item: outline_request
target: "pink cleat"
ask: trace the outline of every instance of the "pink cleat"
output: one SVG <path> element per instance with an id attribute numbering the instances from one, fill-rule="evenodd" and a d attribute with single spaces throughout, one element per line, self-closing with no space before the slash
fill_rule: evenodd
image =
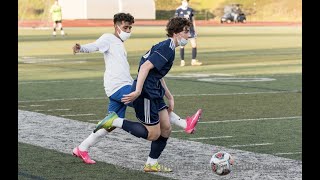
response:
<path id="1" fill-rule="evenodd" d="M 73 156 L 78 157 L 82 159 L 84 163 L 89 164 L 94 164 L 96 163 L 93 159 L 92 161 L 87 151 L 80 151 L 78 147 L 75 147 L 73 150 Z"/>
<path id="2" fill-rule="evenodd" d="M 201 117 L 202 111 L 202 109 L 199 109 L 192 117 L 188 117 L 186 118 L 187 126 L 185 130 L 185 132 L 189 134 L 193 134 L 195 130 L 195 126 L 196 126 L 198 122 Z"/>

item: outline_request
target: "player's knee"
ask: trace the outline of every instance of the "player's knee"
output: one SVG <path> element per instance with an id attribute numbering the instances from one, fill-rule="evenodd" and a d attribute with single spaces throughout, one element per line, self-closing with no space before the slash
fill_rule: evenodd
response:
<path id="1" fill-rule="evenodd" d="M 171 124 L 170 126 L 166 126 L 162 128 L 161 129 L 161 136 L 165 137 L 169 137 L 171 133 L 172 129 Z"/>
<path id="2" fill-rule="evenodd" d="M 148 138 L 148 140 L 153 141 L 157 140 L 160 136 L 161 132 L 159 131 L 149 131 Z"/>
<path id="3" fill-rule="evenodd" d="M 170 123 L 165 123 L 167 124 L 163 124 L 161 127 L 161 131 L 164 132 L 164 131 L 171 132 L 172 128 Z"/>

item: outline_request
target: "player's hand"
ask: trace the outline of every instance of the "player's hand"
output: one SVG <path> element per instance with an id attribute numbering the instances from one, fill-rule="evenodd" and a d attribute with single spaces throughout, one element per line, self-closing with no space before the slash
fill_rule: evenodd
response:
<path id="1" fill-rule="evenodd" d="M 80 44 L 77 43 L 73 46 L 72 50 L 73 48 L 73 53 L 74 55 L 79 52 L 81 47 Z"/>
<path id="2" fill-rule="evenodd" d="M 123 102 L 125 104 L 129 104 L 129 103 L 134 101 L 134 100 L 140 96 L 141 92 L 135 91 L 133 92 L 129 93 L 131 94 L 122 95 L 125 97 L 121 98 L 121 102 Z"/>
<path id="3" fill-rule="evenodd" d="M 169 103 L 168 110 L 169 113 L 173 111 L 174 109 L 174 99 L 172 98 L 170 99 L 168 99 L 168 105 Z"/>

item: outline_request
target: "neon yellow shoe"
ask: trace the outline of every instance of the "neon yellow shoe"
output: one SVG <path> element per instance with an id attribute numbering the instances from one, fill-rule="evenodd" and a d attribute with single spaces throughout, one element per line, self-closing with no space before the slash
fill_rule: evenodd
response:
<path id="1" fill-rule="evenodd" d="M 110 112 L 106 117 L 97 124 L 93 132 L 95 133 L 97 131 L 102 128 L 106 129 L 107 131 L 110 128 L 112 128 L 112 124 L 114 120 L 118 118 L 117 114 L 114 112 Z"/>
<path id="2" fill-rule="evenodd" d="M 172 170 L 171 169 L 159 164 L 158 165 L 158 161 L 157 163 L 153 165 L 149 164 L 145 164 L 144 167 L 144 171 L 147 172 L 172 172 Z"/>

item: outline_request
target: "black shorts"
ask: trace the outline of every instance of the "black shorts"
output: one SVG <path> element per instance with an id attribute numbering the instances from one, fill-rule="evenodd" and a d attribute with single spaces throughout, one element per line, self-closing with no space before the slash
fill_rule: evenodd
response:
<path id="1" fill-rule="evenodd" d="M 55 21 L 55 23 L 62 23 L 62 20 L 58 20 L 60 21 Z"/>
<path id="2" fill-rule="evenodd" d="M 136 116 L 140 122 L 146 125 L 155 125 L 159 123 L 159 116 L 158 112 L 162 111 L 163 109 L 167 109 L 168 107 L 165 103 L 164 99 L 163 98 L 153 99 L 151 100 L 146 98 L 142 96 L 140 96 L 133 102 L 133 106 L 135 110 L 136 114 Z"/>

